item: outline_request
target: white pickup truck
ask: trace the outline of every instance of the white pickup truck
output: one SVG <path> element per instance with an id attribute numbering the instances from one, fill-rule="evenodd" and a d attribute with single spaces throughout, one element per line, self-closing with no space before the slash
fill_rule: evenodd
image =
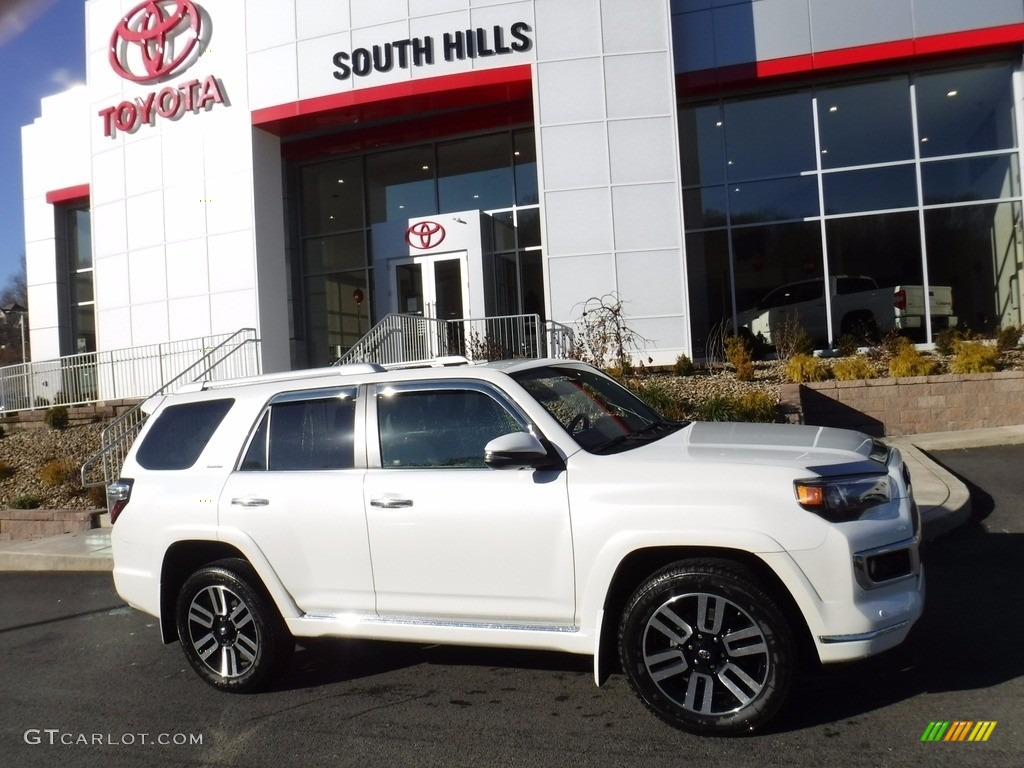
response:
<path id="1" fill-rule="evenodd" d="M 829 298 L 833 320 L 833 339 L 852 334 L 877 338 L 895 330 L 924 340 L 926 311 L 930 309 L 932 333 L 956 326 L 957 318 L 953 313 L 952 290 L 949 286 L 929 286 L 927 308 L 925 301 L 925 288 L 920 285 L 900 285 L 882 288 L 871 277 L 839 275 L 828 278 Z M 829 338 L 824 285 L 822 277 L 782 285 L 763 297 L 754 308 L 738 313 L 737 326 L 740 331 L 762 339 L 764 343 L 773 344 L 775 335 L 784 324 L 797 321 L 816 342 L 827 343 Z"/>

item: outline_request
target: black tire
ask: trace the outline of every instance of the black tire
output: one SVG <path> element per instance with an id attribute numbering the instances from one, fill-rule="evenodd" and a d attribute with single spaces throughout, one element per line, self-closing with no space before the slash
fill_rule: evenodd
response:
<path id="1" fill-rule="evenodd" d="M 179 593 L 176 608 L 176 621 L 179 640 L 192 667 L 205 682 L 222 691 L 238 693 L 254 692 L 265 686 L 294 649 L 294 641 L 254 570 L 244 560 L 223 560 L 199 569 L 186 580 Z"/>
<path id="2" fill-rule="evenodd" d="M 653 712 L 672 726 L 698 734 L 730 735 L 751 732 L 765 723 L 779 710 L 787 694 L 795 666 L 794 643 L 789 623 L 771 596 L 759 587 L 744 567 L 729 561 L 708 559 L 679 562 L 655 574 L 638 588 L 627 603 L 620 624 L 618 641 L 621 665 L 636 695 Z"/>

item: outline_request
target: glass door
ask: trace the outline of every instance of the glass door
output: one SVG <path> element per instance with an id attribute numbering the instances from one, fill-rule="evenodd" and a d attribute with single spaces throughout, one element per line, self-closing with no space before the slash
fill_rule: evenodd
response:
<path id="1" fill-rule="evenodd" d="M 396 303 L 394 311 L 404 314 L 416 315 L 435 322 L 428 323 L 434 330 L 426 334 L 429 338 L 429 352 L 431 356 L 464 354 L 464 335 L 461 323 L 455 322 L 463 319 L 468 300 L 468 283 L 466 279 L 467 252 L 434 256 L 418 256 L 405 260 L 393 262 L 392 281 Z"/>

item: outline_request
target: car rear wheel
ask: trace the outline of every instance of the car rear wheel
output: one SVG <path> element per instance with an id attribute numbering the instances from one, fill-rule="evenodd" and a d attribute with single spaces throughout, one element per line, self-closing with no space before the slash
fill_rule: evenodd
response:
<path id="1" fill-rule="evenodd" d="M 252 692 L 265 685 L 293 647 L 293 640 L 253 569 L 243 560 L 224 560 L 202 568 L 188 578 L 179 593 L 176 609 L 176 619 L 179 638 L 187 658 L 200 677 L 217 689 L 240 693 Z"/>
<path id="2" fill-rule="evenodd" d="M 783 703 L 793 674 L 794 656 L 792 634 L 784 615 L 769 594 L 760 589 L 745 569 L 726 560 L 696 560 L 677 563 L 644 581 L 627 603 L 619 628 L 619 650 L 622 667 L 636 695 L 653 712 L 673 726 L 696 733 L 721 735 L 751 732 L 772 717 Z"/>

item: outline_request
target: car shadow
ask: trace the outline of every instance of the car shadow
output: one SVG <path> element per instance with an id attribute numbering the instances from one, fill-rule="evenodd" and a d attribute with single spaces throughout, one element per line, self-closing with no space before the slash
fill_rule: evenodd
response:
<path id="1" fill-rule="evenodd" d="M 270 689 L 276 691 L 303 689 L 361 680 L 420 665 L 465 666 L 590 674 L 592 670 L 592 658 L 554 652 L 515 649 L 433 645 L 380 641 L 315 638 L 302 640 L 289 662 Z"/>

